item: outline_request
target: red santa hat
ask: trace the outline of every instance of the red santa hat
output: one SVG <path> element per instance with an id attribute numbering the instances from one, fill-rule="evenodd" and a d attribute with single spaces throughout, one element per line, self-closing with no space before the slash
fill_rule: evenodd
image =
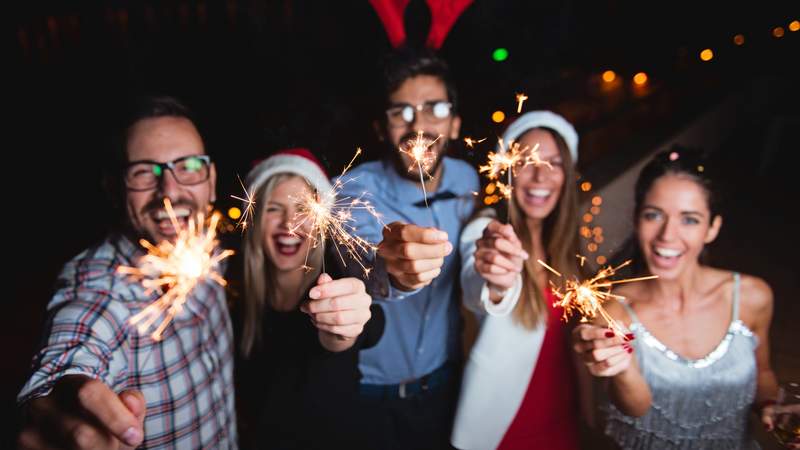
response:
<path id="1" fill-rule="evenodd" d="M 325 192 L 333 189 L 326 172 L 318 159 L 307 148 L 293 148 L 279 151 L 256 164 L 246 177 L 247 191 L 253 195 L 274 175 L 281 173 L 294 174 L 303 177 L 316 191 Z"/>

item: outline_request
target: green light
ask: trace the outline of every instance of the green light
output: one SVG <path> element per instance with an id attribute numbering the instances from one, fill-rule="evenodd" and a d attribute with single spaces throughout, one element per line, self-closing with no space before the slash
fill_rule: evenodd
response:
<path id="1" fill-rule="evenodd" d="M 202 162 L 200 159 L 196 158 L 190 158 L 186 160 L 186 170 L 190 172 L 194 172 L 199 171 L 202 167 Z"/>
<path id="2" fill-rule="evenodd" d="M 160 177 L 161 176 L 163 171 L 162 167 L 158 165 L 154 165 L 153 168 L 153 173 L 158 177 Z"/>
<path id="3" fill-rule="evenodd" d="M 500 47 L 502 48 L 498 48 L 493 51 L 492 56 L 493 60 L 497 62 L 501 62 L 507 59 L 509 55 L 508 49 Z"/>

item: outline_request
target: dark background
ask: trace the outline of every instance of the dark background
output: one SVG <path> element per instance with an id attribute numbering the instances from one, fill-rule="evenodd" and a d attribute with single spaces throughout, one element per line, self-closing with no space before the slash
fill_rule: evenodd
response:
<path id="1" fill-rule="evenodd" d="M 38 339 L 52 283 L 61 265 L 106 232 L 110 209 L 99 179 L 110 132 L 126 99 L 139 93 L 164 93 L 181 97 L 197 112 L 207 146 L 219 169 L 218 206 L 223 211 L 236 203 L 229 195 L 242 193 L 235 175 L 246 175 L 251 163 L 278 148 L 306 144 L 321 156 L 331 173 L 338 172 L 359 146 L 365 150 L 364 160 L 379 158 L 381 152 L 369 122 L 375 117 L 378 57 L 390 48 L 379 19 L 367 1 L 239 0 L 104 1 L 32 1 L 6 6 L 14 28 L 8 86 L 11 147 L 5 168 L 15 167 L 13 197 L 5 221 L 12 226 L 10 264 L 14 288 L 0 329 L 7 344 L 0 401 L 15 416 L 14 397 L 21 386 Z M 462 135 L 494 138 L 516 114 L 515 92 L 529 95 L 524 109 L 554 109 L 573 121 L 581 137 L 581 172 L 600 188 L 652 146 L 730 93 L 766 76 L 796 84 L 800 33 L 788 30 L 789 21 L 800 19 L 797 3 L 763 1 L 742 6 L 712 2 L 627 2 L 621 1 L 553 2 L 477 0 L 457 21 L 440 51 L 452 68 L 461 95 Z M 787 151 L 778 155 L 771 178 L 759 181 L 760 190 L 734 191 L 757 208 L 764 206 L 757 194 L 773 198 L 776 189 L 782 190 L 771 220 L 786 234 L 780 242 L 795 242 L 796 226 L 786 225 L 798 191 Z M 422 41 L 431 17 L 424 2 L 413 0 L 405 12 L 411 41 Z M 738 149 L 725 163 L 742 171 L 759 149 L 742 146 L 749 140 L 757 143 L 763 131 L 756 130 L 729 143 Z M 767 259 L 793 265 L 797 245 L 776 244 Z M 799 101 L 794 88 L 773 107 L 796 118 Z M 491 146 L 470 150 L 459 144 L 452 148 L 453 155 L 477 163 Z M 642 70 L 651 78 L 646 88 L 633 88 L 630 77 Z M 612 86 L 602 84 L 599 74 L 613 68 L 619 80 Z M 509 49 L 508 60 L 493 62 L 492 51 L 500 46 Z M 744 264 L 746 268 L 771 282 L 768 268 Z M 729 253 L 749 262 L 763 248 L 753 243 L 752 254 Z M 712 62 L 700 62 L 699 51 L 708 47 L 715 52 Z M 497 125 L 489 119 L 494 110 L 504 110 L 507 120 Z M 2 437 L 10 437 L 18 429 L 12 421 Z M 740 32 L 746 43 L 737 47 L 732 40 Z M 780 39 L 771 33 L 778 25 L 786 31 Z M 796 281 L 785 288 L 795 293 Z M 796 135 L 790 146 L 797 151 Z"/>

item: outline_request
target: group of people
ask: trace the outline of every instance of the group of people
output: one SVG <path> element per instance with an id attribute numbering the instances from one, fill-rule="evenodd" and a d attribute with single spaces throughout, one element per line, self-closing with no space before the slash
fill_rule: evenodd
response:
<path id="1" fill-rule="evenodd" d="M 756 448 L 747 424 L 753 412 L 768 430 L 773 424 L 777 383 L 769 362 L 768 331 L 772 313 L 772 291 L 762 279 L 703 265 L 704 247 L 714 240 L 723 223 L 709 169 L 696 151 L 678 149 L 656 155 L 642 171 L 635 190 L 636 269 L 659 277 L 614 289 L 627 300 L 607 303 L 608 313 L 631 333 L 621 335 L 601 323 L 565 323 L 549 284 L 560 281 L 536 261 L 544 261 L 567 277 L 585 277 L 578 259 L 579 204 L 575 166 L 579 158 L 578 134 L 566 119 L 550 111 L 526 112 L 509 125 L 502 138 L 537 150 L 544 164 L 519 167 L 505 213 L 476 207 L 473 192 L 479 190 L 478 174 L 467 162 L 447 156 L 449 143 L 459 137 L 458 95 L 445 63 L 433 53 L 403 50 L 386 62 L 383 79 L 385 112 L 374 124 L 387 148 L 395 149 L 420 135 L 431 138 L 435 160 L 426 179 L 409 170 L 409 156 L 397 151 L 352 169 L 340 195 L 357 197 L 366 191 L 383 224 L 363 210 L 352 210 L 356 233 L 379 248 L 374 255 L 364 255 L 371 270 L 367 276 L 358 264 L 344 264 L 333 242 L 317 247 L 306 227 L 294 228 L 299 194 L 330 191 L 331 179 L 311 150 L 300 148 L 279 150 L 253 167 L 245 180 L 255 199 L 255 212 L 242 243 L 243 291 L 236 305 L 236 328 L 229 312 L 225 289 L 213 280 L 200 281 L 159 340 L 137 331 L 128 320 L 160 296 L 116 269 L 135 265 L 145 251 L 137 240 L 155 242 L 174 240 L 178 231 L 163 203 L 168 198 L 180 228 L 198 213 L 208 213 L 215 199 L 216 170 L 189 111 L 174 98 L 146 98 L 129 119 L 106 182 L 125 218 L 122 226 L 66 264 L 58 279 L 40 351 L 34 356 L 32 374 L 17 398 L 25 418 L 19 448 L 208 448 L 529 449 L 577 449 L 584 424 L 601 430 L 623 448 Z M 462 354 L 460 305 L 479 318 L 478 338 L 468 355 Z"/>

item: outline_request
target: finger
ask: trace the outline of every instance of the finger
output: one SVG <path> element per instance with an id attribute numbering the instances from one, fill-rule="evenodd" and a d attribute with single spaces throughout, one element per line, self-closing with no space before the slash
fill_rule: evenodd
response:
<path id="1" fill-rule="evenodd" d="M 482 275 L 496 275 L 500 276 L 512 274 L 516 274 L 517 272 L 506 269 L 506 268 L 482 261 L 477 261 L 475 262 L 477 272 Z"/>
<path id="2" fill-rule="evenodd" d="M 348 295 L 309 301 L 306 306 L 307 312 L 311 314 L 329 313 L 330 312 L 355 310 L 364 309 L 368 309 L 371 302 L 371 297 L 364 293 L 357 293 Z"/>
<path id="3" fill-rule="evenodd" d="M 604 361 L 615 355 L 622 353 L 627 353 L 627 350 L 621 345 L 616 346 L 612 347 L 597 349 L 593 349 L 584 353 L 583 356 L 585 361 L 590 362 L 599 362 Z"/>
<path id="4" fill-rule="evenodd" d="M 406 242 L 398 242 L 391 245 L 385 245 L 381 244 L 379 247 L 379 254 L 390 264 L 391 260 L 402 259 L 409 260 L 443 258 L 449 254 L 453 249 L 452 244 L 448 241 L 430 244 L 426 243 Z"/>
<path id="5" fill-rule="evenodd" d="M 70 376 L 64 378 L 56 387 L 51 395 L 30 401 L 28 405 L 31 418 L 36 426 L 30 430 L 39 435 L 36 438 L 61 448 L 65 447 L 88 448 L 98 448 L 109 447 L 114 441 L 110 434 L 97 423 L 94 417 L 79 417 L 80 406 L 75 404 L 75 398 L 68 399 L 69 394 L 76 395 L 77 391 L 72 388 L 84 383 L 86 378 L 82 376 Z"/>
<path id="6" fill-rule="evenodd" d="M 506 238 L 495 239 L 494 245 L 496 249 L 511 256 L 517 257 L 523 260 L 528 258 L 528 254 L 520 247 L 522 246 Z"/>
<path id="7" fill-rule="evenodd" d="M 521 264 L 518 264 L 514 261 L 508 258 L 501 253 L 496 251 L 481 251 L 479 255 L 476 251 L 476 259 L 480 258 L 481 261 L 487 264 L 495 265 L 503 268 L 509 271 L 520 272 L 522 268 Z M 518 259 L 516 260 L 521 262 L 522 262 Z"/>
<path id="8" fill-rule="evenodd" d="M 115 437 L 127 445 L 138 446 L 143 438 L 143 430 L 138 420 L 112 390 L 98 380 L 89 380 L 80 387 L 78 393 L 78 399 L 81 405 L 88 412 Z"/>
<path id="9" fill-rule="evenodd" d="M 368 321 L 370 317 L 369 309 L 363 309 L 361 310 L 349 310 L 315 314 L 315 322 L 316 326 L 323 325 L 339 326 L 362 325 Z"/>
<path id="10" fill-rule="evenodd" d="M 441 269 L 435 269 L 435 270 L 414 274 L 403 273 L 403 274 L 394 275 L 403 286 L 407 286 L 416 289 L 424 286 L 437 277 L 441 273 Z"/>
<path id="11" fill-rule="evenodd" d="M 771 432 L 774 428 L 773 413 L 773 409 L 771 406 L 767 406 L 762 409 L 761 418 L 762 424 L 767 432 Z"/>
<path id="12" fill-rule="evenodd" d="M 118 394 L 121 400 L 138 421 L 142 425 L 146 414 L 146 402 L 143 393 L 138 390 L 128 390 Z"/>
<path id="13" fill-rule="evenodd" d="M 435 258 L 433 259 L 401 260 L 394 261 L 391 267 L 392 271 L 400 273 L 419 273 L 433 270 L 441 267 L 444 262 L 443 258 Z"/>
<path id="14" fill-rule="evenodd" d="M 576 328 L 575 331 L 579 333 L 580 339 L 585 340 L 594 340 L 608 338 L 616 336 L 617 335 L 613 331 L 606 328 L 594 325 L 588 324 L 584 324 Z M 607 334 L 608 331 L 612 334 Z"/>
<path id="15" fill-rule="evenodd" d="M 317 285 L 319 285 L 327 283 L 333 280 L 332 278 L 329 274 L 322 272 L 319 276 L 317 280 Z"/>
<path id="16" fill-rule="evenodd" d="M 448 240 L 448 234 L 441 230 L 431 227 L 422 227 L 408 223 L 399 229 L 399 239 L 405 242 L 412 242 L 430 244 L 438 244 Z"/>
<path id="17" fill-rule="evenodd" d="M 356 278 L 350 277 L 335 280 L 315 286 L 309 291 L 309 297 L 312 299 L 321 299 L 337 297 L 365 291 L 364 283 Z"/>

